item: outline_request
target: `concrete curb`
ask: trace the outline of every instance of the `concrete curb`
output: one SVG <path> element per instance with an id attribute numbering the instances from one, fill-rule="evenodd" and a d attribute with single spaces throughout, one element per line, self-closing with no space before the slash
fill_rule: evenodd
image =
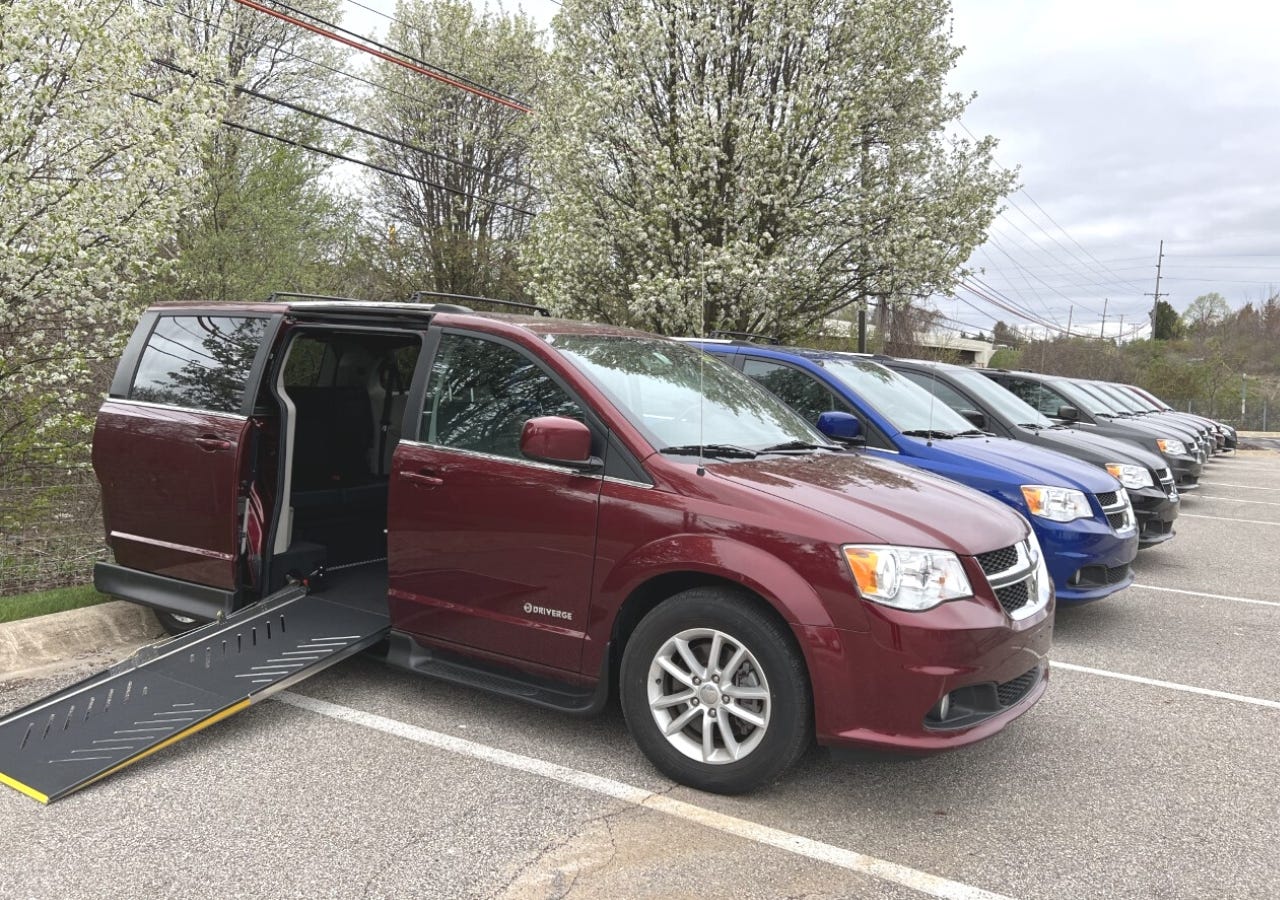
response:
<path id="1" fill-rule="evenodd" d="M 109 655 L 123 657 L 136 648 L 161 637 L 164 633 L 151 609 L 122 601 L 112 601 L 99 605 L 0 624 L 0 682 L 21 675 L 32 675 L 73 664 L 78 661 Z"/>

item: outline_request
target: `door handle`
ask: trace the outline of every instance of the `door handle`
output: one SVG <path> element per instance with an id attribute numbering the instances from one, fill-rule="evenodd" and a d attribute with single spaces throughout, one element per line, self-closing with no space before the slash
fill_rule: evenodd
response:
<path id="1" fill-rule="evenodd" d="M 209 435 L 205 435 L 195 439 L 195 443 L 203 450 L 210 452 L 227 449 L 233 445 L 230 441 Z"/>
<path id="2" fill-rule="evenodd" d="M 430 487 L 438 486 L 444 483 L 443 479 L 425 472 L 400 471 L 400 477 L 415 484 Z"/>

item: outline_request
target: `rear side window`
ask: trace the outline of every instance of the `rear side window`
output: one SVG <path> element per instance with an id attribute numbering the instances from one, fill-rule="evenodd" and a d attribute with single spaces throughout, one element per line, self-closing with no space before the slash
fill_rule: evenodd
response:
<path id="1" fill-rule="evenodd" d="M 129 395 L 130 399 L 196 409 L 224 412 L 239 412 L 252 365 L 266 331 L 267 318 L 185 315 L 159 317 L 143 351 Z"/>

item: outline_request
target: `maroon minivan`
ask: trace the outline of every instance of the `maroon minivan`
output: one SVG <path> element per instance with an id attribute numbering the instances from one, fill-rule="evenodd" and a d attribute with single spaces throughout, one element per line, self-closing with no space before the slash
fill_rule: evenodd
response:
<path id="1" fill-rule="evenodd" d="M 847 454 L 746 377 L 695 349 L 637 331 L 529 316 L 489 315 L 442 304 L 369 304 L 321 301 L 209 306 L 163 305 L 148 310 L 132 337 L 99 416 L 92 450 L 114 562 L 95 569 L 98 589 L 154 607 L 171 631 L 226 616 L 289 585 L 338 583 L 390 617 L 387 659 L 393 664 L 568 711 L 597 712 L 615 689 L 634 739 L 660 770 L 684 784 L 720 792 L 744 791 L 780 774 L 813 742 L 926 752 L 964 745 L 993 734 L 1031 707 L 1047 686 L 1053 590 L 1034 536 L 1018 514 L 970 489 L 905 467 Z"/>

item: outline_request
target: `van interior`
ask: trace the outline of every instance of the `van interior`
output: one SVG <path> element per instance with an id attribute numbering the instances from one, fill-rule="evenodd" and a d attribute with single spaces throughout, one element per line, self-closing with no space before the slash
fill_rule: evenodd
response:
<path id="1" fill-rule="evenodd" d="M 277 589 L 290 578 L 302 578 L 323 571 L 365 568 L 385 579 L 388 488 L 393 453 L 401 436 L 409 388 L 421 349 L 419 334 L 302 328 L 292 335 L 269 389 L 280 412 L 277 440 L 264 440 L 267 461 L 260 476 L 275 488 L 264 504 L 268 518 L 266 542 L 271 551 L 266 592 Z"/>

